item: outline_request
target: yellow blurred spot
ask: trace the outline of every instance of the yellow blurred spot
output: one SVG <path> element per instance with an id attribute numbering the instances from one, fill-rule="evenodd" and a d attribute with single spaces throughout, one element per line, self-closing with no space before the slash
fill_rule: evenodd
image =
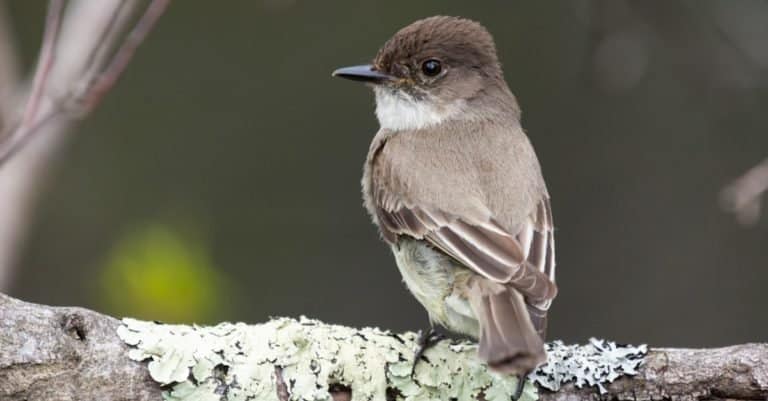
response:
<path id="1" fill-rule="evenodd" d="M 101 297 L 109 308 L 109 313 L 120 316 L 128 316 L 167 322 L 203 323 L 218 320 L 215 315 L 226 308 L 225 291 L 225 281 L 220 272 L 212 266 L 208 248 L 202 241 L 171 227 L 159 224 L 152 224 L 130 232 L 117 242 L 108 256 L 100 282 Z"/>

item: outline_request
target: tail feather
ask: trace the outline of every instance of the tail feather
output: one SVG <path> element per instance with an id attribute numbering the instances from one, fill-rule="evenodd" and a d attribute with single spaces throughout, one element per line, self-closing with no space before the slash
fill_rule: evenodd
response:
<path id="1" fill-rule="evenodd" d="M 526 303 L 527 310 L 533 326 L 541 339 L 546 339 L 547 323 L 547 316 L 548 310 Z"/>
<path id="2" fill-rule="evenodd" d="M 469 300 L 480 324 L 479 346 L 478 355 L 493 369 L 501 372 L 513 374 L 526 374 L 547 360 L 542 338 L 534 327 L 523 296 L 513 288 L 483 279 L 477 279 L 470 288 Z"/>

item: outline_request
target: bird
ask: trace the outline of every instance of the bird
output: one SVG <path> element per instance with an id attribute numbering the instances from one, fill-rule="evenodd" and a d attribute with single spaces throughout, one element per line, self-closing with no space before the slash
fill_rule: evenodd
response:
<path id="1" fill-rule="evenodd" d="M 371 143 L 363 169 L 362 188 L 363 202 L 382 239 L 389 245 L 406 286 L 427 311 L 432 324 L 437 323 L 450 331 L 478 340 L 478 357 L 493 370 L 523 377 L 546 361 L 545 340 L 548 310 L 556 295 L 554 229 L 550 198 L 536 153 L 520 122 L 521 112 L 518 102 L 506 83 L 492 35 L 480 23 L 462 17 L 434 16 L 419 20 L 399 30 L 380 48 L 372 63 L 336 69 L 331 75 L 363 82 L 373 88 L 376 104 L 375 113 L 380 126 Z M 421 346 L 414 363 L 418 362 L 433 333 L 420 340 Z"/>

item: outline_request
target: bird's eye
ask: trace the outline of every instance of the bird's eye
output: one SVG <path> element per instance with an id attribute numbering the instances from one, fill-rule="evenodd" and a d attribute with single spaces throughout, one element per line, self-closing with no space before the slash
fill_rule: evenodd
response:
<path id="1" fill-rule="evenodd" d="M 423 62 L 421 66 L 422 72 L 427 76 L 432 77 L 436 76 L 440 73 L 442 69 L 440 61 L 434 59 L 430 59 Z"/>

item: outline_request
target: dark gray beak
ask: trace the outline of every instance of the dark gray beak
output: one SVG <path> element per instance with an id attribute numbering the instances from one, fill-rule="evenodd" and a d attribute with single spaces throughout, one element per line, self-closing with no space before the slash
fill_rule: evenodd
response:
<path id="1" fill-rule="evenodd" d="M 357 81 L 372 83 L 381 83 L 392 78 L 388 75 L 374 70 L 372 65 L 359 65 L 357 66 L 345 67 L 335 70 L 331 76 L 344 78 Z"/>

